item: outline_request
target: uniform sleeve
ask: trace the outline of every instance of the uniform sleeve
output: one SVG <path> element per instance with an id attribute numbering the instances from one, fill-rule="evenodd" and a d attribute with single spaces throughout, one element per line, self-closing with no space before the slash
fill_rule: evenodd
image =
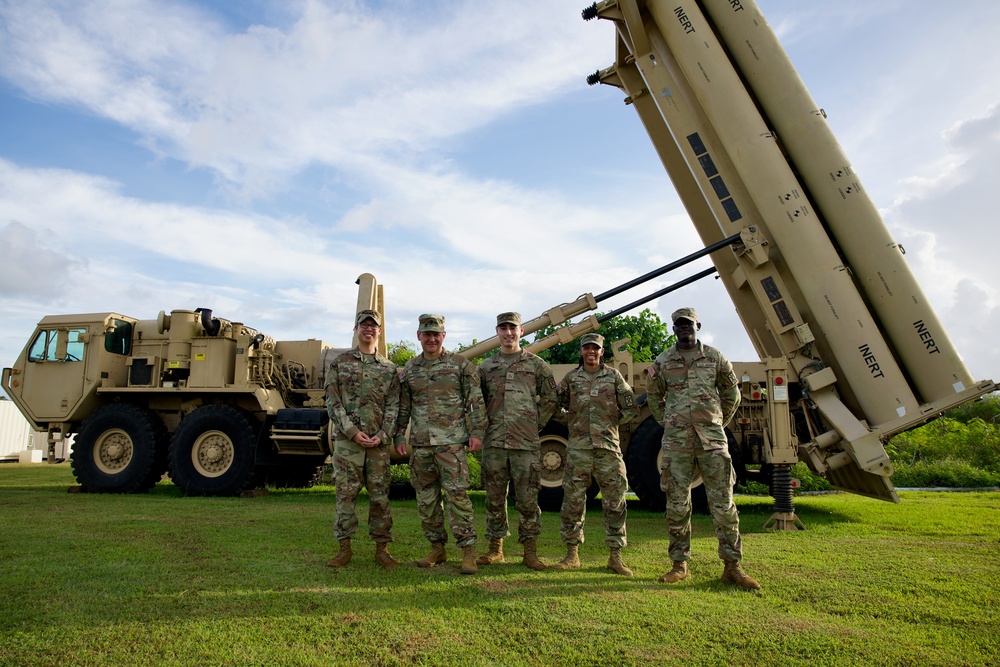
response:
<path id="1" fill-rule="evenodd" d="M 638 413 L 635 402 L 634 392 L 631 387 L 621 374 L 622 373 L 616 371 L 616 394 L 619 413 L 618 422 L 619 425 L 630 421 L 636 417 Z"/>
<path id="2" fill-rule="evenodd" d="M 539 399 L 538 410 L 538 431 L 543 429 L 556 411 L 558 406 L 558 399 L 556 387 L 553 374 L 548 364 L 541 360 L 536 376 L 536 392 Z"/>
<path id="3" fill-rule="evenodd" d="M 485 361 L 476 368 L 476 372 L 481 393 L 485 404 L 488 404 L 489 400 L 488 365 L 487 367 L 488 360 Z"/>
<path id="4" fill-rule="evenodd" d="M 469 420 L 470 430 L 470 438 L 474 437 L 480 440 L 484 438 L 488 423 L 483 395 L 480 386 L 479 376 L 476 366 L 461 356 L 462 361 L 461 370 L 463 378 L 463 400 Z"/>
<path id="5" fill-rule="evenodd" d="M 741 401 L 741 395 L 738 381 L 731 364 L 723 354 L 719 353 L 719 367 L 717 372 L 716 387 L 719 393 L 722 416 L 722 422 L 724 426 L 732 420 Z"/>
<path id="6" fill-rule="evenodd" d="M 664 380 L 662 371 L 655 360 L 647 372 L 650 376 L 647 385 L 647 403 L 657 423 L 663 424 L 664 413 L 664 404 L 666 393 L 666 384 Z"/>
<path id="7" fill-rule="evenodd" d="M 377 434 L 383 444 L 389 444 L 395 435 L 400 407 L 400 384 L 398 372 L 396 371 L 395 367 L 391 367 L 391 376 L 385 399 L 385 405 L 382 423 L 382 431 Z"/>
<path id="8" fill-rule="evenodd" d="M 327 373 L 326 396 L 326 406 L 328 414 L 334 426 L 336 432 L 344 434 L 349 439 L 353 438 L 360 430 L 353 424 L 344 407 L 342 397 L 342 389 L 340 383 L 339 363 L 336 359 L 330 366 Z"/>
<path id="9" fill-rule="evenodd" d="M 412 402 L 412 396 L 409 383 L 406 376 L 410 372 L 408 367 L 403 370 L 402 376 L 399 380 L 399 402 L 398 413 L 393 444 L 398 445 L 406 442 L 406 430 L 410 421 Z"/>
<path id="10" fill-rule="evenodd" d="M 556 387 L 556 405 L 552 417 L 557 422 L 564 425 L 568 425 L 570 401 L 570 382 L 567 374 Z"/>

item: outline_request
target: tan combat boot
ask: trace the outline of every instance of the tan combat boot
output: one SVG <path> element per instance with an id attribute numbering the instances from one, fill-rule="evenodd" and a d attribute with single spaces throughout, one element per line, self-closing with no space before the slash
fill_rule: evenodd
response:
<path id="1" fill-rule="evenodd" d="M 724 571 L 721 578 L 724 582 L 736 585 L 750 591 L 756 590 L 760 589 L 760 584 L 754 579 L 745 574 L 742 570 L 738 561 L 732 560 L 726 560 Z"/>
<path id="2" fill-rule="evenodd" d="M 383 542 L 376 543 L 375 560 L 384 570 L 394 570 L 398 565 L 398 561 L 392 557 L 387 548 L 387 543 Z"/>
<path id="3" fill-rule="evenodd" d="M 348 538 L 339 541 L 340 548 L 338 554 L 327 562 L 327 567 L 338 568 L 345 566 L 351 561 L 352 557 L 351 540 Z"/>
<path id="4" fill-rule="evenodd" d="M 673 561 L 672 569 L 659 577 L 658 580 L 661 583 L 675 583 L 689 577 L 690 575 L 687 565 L 687 561 Z"/>
<path id="5" fill-rule="evenodd" d="M 460 572 L 463 574 L 474 574 L 478 572 L 478 567 L 476 563 L 475 549 L 473 545 L 469 545 L 461 548 L 463 553 Z"/>
<path id="6" fill-rule="evenodd" d="M 487 552 L 479 557 L 475 562 L 479 565 L 490 565 L 504 562 L 504 556 L 502 548 L 503 539 L 489 539 L 489 548 Z"/>
<path id="7" fill-rule="evenodd" d="M 447 561 L 447 555 L 445 550 L 445 546 L 443 542 L 432 543 L 432 548 L 429 554 L 422 559 L 415 561 L 415 565 L 419 567 L 426 568 L 432 567 L 437 564 L 444 563 Z"/>
<path id="8" fill-rule="evenodd" d="M 521 564 L 535 571 L 543 571 L 547 569 L 545 564 L 540 560 L 538 558 L 536 552 L 537 540 L 530 540 L 524 543 L 524 554 Z"/>
<path id="9" fill-rule="evenodd" d="M 578 553 L 578 545 L 572 544 L 567 546 L 567 555 L 560 561 L 552 565 L 551 567 L 562 570 L 571 569 L 579 569 L 581 565 Z"/>
<path id="10" fill-rule="evenodd" d="M 612 547 L 610 550 L 610 554 L 607 566 L 609 569 L 622 576 L 633 576 L 632 570 L 625 566 L 621 558 L 621 548 Z"/>

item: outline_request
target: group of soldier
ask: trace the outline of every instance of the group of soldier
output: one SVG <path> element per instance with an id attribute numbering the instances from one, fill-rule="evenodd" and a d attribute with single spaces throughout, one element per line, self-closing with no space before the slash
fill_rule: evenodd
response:
<path id="1" fill-rule="evenodd" d="M 375 559 L 386 570 L 399 566 L 390 551 L 392 520 L 388 501 L 390 445 L 403 457 L 409 448 L 410 477 L 423 533 L 432 546 L 428 554 L 414 564 L 425 569 L 447 561 L 445 519 L 462 556 L 460 572 L 473 575 L 481 567 L 504 562 L 503 542 L 509 535 L 507 500 L 509 486 L 513 487 L 523 565 L 538 572 L 548 568 L 537 555 L 541 511 L 537 501 L 542 470 L 539 433 L 552 418 L 568 427 L 560 534 L 568 553 L 551 568 L 580 569 L 579 546 L 583 541 L 587 491 L 593 478 L 601 492 L 609 570 L 624 576 L 633 576 L 620 555 L 626 544 L 626 471 L 619 442 L 619 426 L 637 416 L 636 399 L 626 379 L 614 368 L 603 363 L 603 336 L 591 332 L 581 337 L 581 363 L 557 384 L 547 363 L 519 345 L 524 331 L 518 312 L 498 314 L 496 330 L 501 350 L 478 366 L 443 347 L 446 335 L 444 315 L 421 314 L 417 334 L 421 350 L 401 371 L 376 351 L 382 323 L 378 311 L 362 310 L 356 320 L 357 346 L 333 359 L 326 376 L 326 403 L 334 436 L 337 553 L 327 564 L 335 568 L 345 567 L 352 559 L 351 539 L 358 529 L 356 501 L 362 487 L 367 488 L 370 504 L 369 533 L 376 546 Z M 734 474 L 723 428 L 737 409 L 741 393 L 731 365 L 719 351 L 697 340 L 700 324 L 694 308 L 681 308 L 671 315 L 677 342 L 650 366 L 647 399 L 654 416 L 663 427 L 661 486 L 666 494 L 671 567 L 658 581 L 672 584 L 690 576 L 691 509 L 690 484 L 699 467 L 705 483 L 724 567 L 722 580 L 752 591 L 760 585 L 743 572 L 738 513 L 732 497 Z M 488 550 L 476 557 L 473 507 L 467 492 L 470 484 L 468 454 L 480 450 L 486 501 Z"/>

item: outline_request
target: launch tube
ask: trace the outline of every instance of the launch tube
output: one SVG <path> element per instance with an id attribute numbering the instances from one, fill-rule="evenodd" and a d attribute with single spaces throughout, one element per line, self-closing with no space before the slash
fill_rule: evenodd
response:
<path id="1" fill-rule="evenodd" d="M 588 80 L 592 84 L 599 82 L 621 88 L 643 124 L 664 167 L 696 230 L 705 246 L 711 246 L 725 240 L 728 235 L 718 224 L 715 213 L 704 195 L 671 132 L 671 124 L 665 121 L 655 96 L 644 92 L 647 85 L 634 63 L 624 64 L 630 55 L 624 51 L 624 43 L 629 41 L 629 35 L 620 29 L 621 40 L 618 46 L 618 64 L 594 75 Z M 737 308 L 736 311 L 761 358 L 781 354 L 767 335 L 759 335 L 767 330 L 767 324 L 759 308 Z M 739 289 L 733 283 L 732 275 L 738 264 L 733 253 L 715 253 L 710 257 L 728 293 L 735 303 L 740 303 Z"/>
<path id="2" fill-rule="evenodd" d="M 747 259 L 742 263 L 734 253 L 713 253 L 712 258 L 742 322 L 761 359 L 784 356 L 796 372 L 816 367 L 815 351 L 804 355 L 798 329 L 812 320 L 807 304 L 776 247 L 761 246 L 767 261 L 759 263 L 746 248 L 757 239 L 757 227 L 767 237 L 766 226 L 716 133 L 686 81 L 657 26 L 647 17 L 641 28 L 652 53 L 619 54 L 617 66 L 598 73 L 598 79 L 609 84 L 622 86 L 644 125 L 692 221 L 706 245 L 716 242 L 720 236 L 739 229 Z M 842 400 L 859 414 L 864 413 L 849 383 L 841 382 L 836 390 Z M 839 378 L 847 375 L 833 354 L 822 354 L 823 361 Z M 830 350 L 822 329 L 812 332 L 820 350 Z M 690 137 L 697 137 L 705 150 L 696 152 L 691 149 Z M 619 48 L 632 41 L 621 26 Z M 751 270 L 745 262 L 755 265 Z"/>
<path id="3" fill-rule="evenodd" d="M 932 402 L 974 386 L 974 382 L 872 202 L 827 123 L 824 112 L 816 104 L 754 0 L 702 0 L 702 4 L 792 160 L 831 233 L 857 279 L 924 402 Z"/>
<path id="4" fill-rule="evenodd" d="M 632 70 L 638 72 L 652 94 L 637 96 L 633 104 L 647 130 L 680 197 L 704 243 L 712 244 L 718 236 L 764 227 L 763 222 L 721 143 L 697 100 L 684 80 L 659 29 L 650 19 L 643 27 L 654 57 L 636 57 L 634 66 L 623 72 L 619 70 L 622 81 L 629 84 Z M 786 326 L 771 326 L 765 314 L 776 304 L 769 299 L 759 300 L 753 289 L 743 290 L 734 277 L 741 271 L 736 254 L 716 253 L 711 256 L 747 332 L 761 357 L 793 356 L 799 346 L 782 340 L 782 332 L 804 321 L 793 304 L 788 315 L 795 320 Z M 777 255 L 771 252 L 767 270 L 777 283 L 789 284 Z M 692 136 L 705 146 L 705 152 L 695 155 L 690 146 Z M 791 300 L 794 305 L 803 300 L 797 292 Z"/>
<path id="5" fill-rule="evenodd" d="M 708 118 L 718 134 L 778 246 L 819 327 L 827 333 L 826 340 L 847 376 L 841 379 L 851 386 L 871 423 L 878 424 L 916 413 L 919 406 L 894 358 L 805 195 L 723 49 L 693 0 L 669 3 L 649 2 L 647 7 Z"/>

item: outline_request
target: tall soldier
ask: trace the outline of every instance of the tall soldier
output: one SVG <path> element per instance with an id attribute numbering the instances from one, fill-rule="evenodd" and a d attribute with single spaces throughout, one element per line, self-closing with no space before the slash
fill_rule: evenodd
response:
<path id="1" fill-rule="evenodd" d="M 559 384 L 558 394 L 561 417 L 568 421 L 569 438 L 563 482 L 564 496 L 561 513 L 561 538 L 567 546 L 567 557 L 552 566 L 559 569 L 581 568 L 578 552 L 579 545 L 584 541 L 584 525 L 586 506 L 586 493 L 593 477 L 600 487 L 605 523 L 605 542 L 611 551 L 607 567 L 620 575 L 632 576 L 632 571 L 623 564 L 620 551 L 626 546 L 627 484 L 626 471 L 620 448 L 619 425 L 628 422 L 637 415 L 632 389 L 619 371 L 602 363 L 604 336 L 589 332 L 581 338 L 581 365 L 567 374 Z"/>
<path id="2" fill-rule="evenodd" d="M 339 553 L 328 562 L 328 566 L 338 568 L 347 565 L 352 558 L 351 539 L 358 527 L 356 500 L 363 485 L 367 488 L 370 502 L 368 519 L 370 536 L 376 545 L 375 560 L 386 570 L 394 569 L 398 564 L 388 551 L 392 524 L 388 495 L 390 480 L 390 439 L 394 433 L 398 415 L 400 386 L 396 366 L 378 354 L 376 349 L 382 321 L 379 313 L 373 310 L 361 310 L 356 319 L 357 346 L 337 356 L 329 366 L 326 382 L 326 404 L 335 436 L 334 455 L 336 494 L 335 536 L 340 546 Z"/>
<path id="3" fill-rule="evenodd" d="M 673 568 L 658 579 L 664 583 L 675 583 L 689 576 L 687 562 L 690 558 L 691 528 L 691 505 L 690 486 L 696 465 L 700 467 L 718 539 L 718 555 L 725 563 L 722 580 L 749 590 L 760 589 L 759 583 L 744 573 L 740 566 L 742 551 L 738 513 L 732 494 L 735 476 L 723 427 L 733 418 L 740 401 L 740 393 L 737 379 L 730 363 L 721 352 L 699 341 L 696 336 L 701 327 L 695 308 L 681 308 L 672 313 L 673 330 L 677 338 L 676 344 L 659 355 L 649 370 L 648 402 L 655 418 L 663 425 L 661 487 L 667 495 L 666 516 L 670 538 L 669 551 Z"/>
<path id="4" fill-rule="evenodd" d="M 556 389 L 553 374 L 544 360 L 520 347 L 523 330 L 520 313 L 506 312 L 497 316 L 496 332 L 501 344 L 500 351 L 479 365 L 479 377 L 489 423 L 483 447 L 482 466 L 486 490 L 488 551 L 477 559 L 479 566 L 503 562 L 502 540 L 509 535 L 507 508 L 508 483 L 513 480 L 519 522 L 518 538 L 524 549 L 522 564 L 536 571 L 543 571 L 547 567 L 537 558 L 536 547 L 540 529 L 540 510 L 537 502 L 541 472 L 539 431 L 546 425 L 556 406 Z"/>
<path id="5" fill-rule="evenodd" d="M 416 492 L 418 511 L 424 533 L 433 546 L 430 554 L 415 563 L 420 567 L 430 567 L 447 561 L 445 546 L 447 539 L 444 522 L 446 504 L 450 526 L 457 544 L 463 551 L 461 571 L 464 575 L 478 572 L 474 548 L 476 538 L 472 505 L 467 493 L 470 484 L 467 451 L 479 451 L 487 422 L 475 365 L 460 355 L 444 351 L 443 344 L 446 334 L 443 315 L 425 314 L 420 316 L 417 336 L 422 348 L 421 354 L 407 362 L 402 377 L 400 408 L 395 441 L 397 452 L 405 456 L 407 441 L 406 429 L 409 424 L 411 482 Z"/>

